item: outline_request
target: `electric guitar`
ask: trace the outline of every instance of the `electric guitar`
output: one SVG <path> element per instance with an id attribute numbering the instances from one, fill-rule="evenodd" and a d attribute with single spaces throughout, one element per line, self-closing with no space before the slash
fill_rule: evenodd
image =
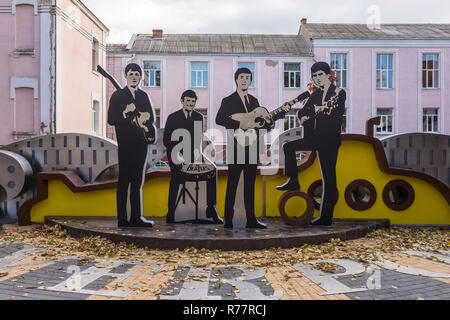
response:
<path id="1" fill-rule="evenodd" d="M 135 110 L 131 110 L 130 107 L 132 105 L 128 105 L 124 111 L 123 116 L 131 121 L 138 129 L 142 135 L 143 139 L 149 144 L 154 144 L 156 141 L 156 128 L 152 122 L 150 121 L 151 117 L 149 112 L 138 112 L 135 107 Z M 110 80 L 114 87 L 118 90 L 122 89 L 120 85 L 117 80 L 99 65 L 98 64 L 97 70 L 101 75 Z"/>
<path id="2" fill-rule="evenodd" d="M 262 107 L 257 108 L 251 112 L 245 113 L 234 114 L 229 117 L 234 120 L 240 122 L 241 128 L 236 130 L 234 135 L 239 144 L 243 146 L 248 146 L 254 143 L 257 138 L 257 134 L 256 129 L 263 129 L 270 130 L 274 128 L 276 120 L 284 119 L 286 115 L 296 103 L 302 102 L 310 97 L 310 92 L 306 91 L 294 99 L 273 111 L 269 112 L 266 108 Z"/>

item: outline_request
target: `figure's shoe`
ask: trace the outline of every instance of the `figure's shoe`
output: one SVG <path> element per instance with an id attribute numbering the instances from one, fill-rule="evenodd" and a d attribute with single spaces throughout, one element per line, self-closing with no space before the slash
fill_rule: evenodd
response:
<path id="1" fill-rule="evenodd" d="M 233 229 L 233 224 L 229 222 L 227 222 L 224 224 L 224 228 L 227 229 Z"/>
<path id="2" fill-rule="evenodd" d="M 267 229 L 267 226 L 265 224 L 260 222 L 255 219 L 255 220 L 251 222 L 247 222 L 246 227 L 246 228 L 253 229 Z"/>
<path id="3" fill-rule="evenodd" d="M 212 218 L 214 223 L 219 224 L 223 224 L 223 221 L 218 214 L 217 209 L 213 206 L 208 206 L 206 213 L 206 217 L 208 218 Z"/>
<path id="4" fill-rule="evenodd" d="M 174 214 L 167 213 L 166 218 L 166 223 L 171 224 L 175 223 Z"/>
<path id="5" fill-rule="evenodd" d="M 330 219 L 320 219 L 316 220 L 312 222 L 311 221 L 311 225 L 318 226 L 331 226 L 332 224 L 332 220 Z"/>
<path id="6" fill-rule="evenodd" d="M 154 223 L 154 222 L 149 220 L 145 220 L 145 222 L 142 218 L 140 219 L 130 221 L 129 226 L 130 227 L 134 227 L 149 228 L 153 227 Z"/>
<path id="7" fill-rule="evenodd" d="M 119 229 L 121 227 L 128 227 L 129 225 L 128 221 L 118 221 L 118 225 Z"/>
<path id="8" fill-rule="evenodd" d="M 297 180 L 293 178 L 289 178 L 287 182 L 284 184 L 280 186 L 277 186 L 276 189 L 280 191 L 295 191 L 300 190 L 300 185 Z"/>

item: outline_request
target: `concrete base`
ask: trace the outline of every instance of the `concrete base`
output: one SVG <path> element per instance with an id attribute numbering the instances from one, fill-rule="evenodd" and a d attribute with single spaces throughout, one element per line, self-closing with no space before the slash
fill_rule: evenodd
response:
<path id="1" fill-rule="evenodd" d="M 46 225 L 59 225 L 71 235 L 77 238 L 88 236 L 100 236 L 111 240 L 117 243 L 123 242 L 132 243 L 140 247 L 167 249 L 182 249 L 190 247 L 226 250 L 251 250 L 268 249 L 274 247 L 289 248 L 298 247 L 304 244 L 320 244 L 328 241 L 333 238 L 338 238 L 342 240 L 351 240 L 363 237 L 372 230 L 389 226 L 389 220 L 335 220 L 332 226 L 327 227 L 313 226 L 293 227 L 286 225 L 281 218 L 275 218 L 257 219 L 267 225 L 267 230 L 242 229 L 225 230 L 222 225 L 166 224 L 165 218 L 148 218 L 155 222 L 155 226 L 151 228 L 118 228 L 116 218 L 86 217 L 46 217 Z"/>

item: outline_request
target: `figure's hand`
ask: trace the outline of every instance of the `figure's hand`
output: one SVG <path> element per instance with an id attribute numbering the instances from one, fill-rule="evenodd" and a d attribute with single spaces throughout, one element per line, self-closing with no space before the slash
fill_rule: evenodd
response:
<path id="1" fill-rule="evenodd" d="M 327 107 L 326 105 L 321 105 L 323 106 L 315 106 L 315 112 L 316 114 L 324 111 Z"/>
<path id="2" fill-rule="evenodd" d="M 123 117 L 126 118 L 126 115 L 129 113 L 131 113 L 135 111 L 136 109 L 136 105 L 135 107 L 134 103 L 131 103 L 130 105 L 129 103 L 123 112 Z"/>
<path id="3" fill-rule="evenodd" d="M 285 112 L 289 112 L 291 109 L 291 105 L 287 103 L 282 106 L 282 110 Z"/>
<path id="4" fill-rule="evenodd" d="M 303 125 L 306 121 L 310 119 L 309 117 L 305 116 L 303 116 L 300 120 L 301 124 Z"/>
<path id="5" fill-rule="evenodd" d="M 145 125 L 146 122 L 150 120 L 151 116 L 150 113 L 146 112 L 141 112 L 138 116 L 138 123 L 139 127 L 143 128 L 144 130 L 148 132 L 149 131 L 147 127 Z"/>

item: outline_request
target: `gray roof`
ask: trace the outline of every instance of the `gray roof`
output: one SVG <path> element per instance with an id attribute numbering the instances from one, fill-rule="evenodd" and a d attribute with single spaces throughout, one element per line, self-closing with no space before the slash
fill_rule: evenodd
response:
<path id="1" fill-rule="evenodd" d="M 336 24 L 314 23 L 302 24 L 300 32 L 303 35 L 312 39 L 365 39 L 369 40 L 373 39 L 400 40 L 434 40 L 450 39 L 450 24 L 382 24 L 379 29 L 370 30 L 366 24 Z"/>
<path id="2" fill-rule="evenodd" d="M 205 54 L 260 55 L 303 56 L 310 54 L 310 49 L 306 41 L 301 37 L 297 35 L 235 34 L 164 34 L 162 39 L 154 39 L 151 34 L 138 34 L 131 46 L 128 52 L 139 53 L 162 54 Z M 108 45 L 108 51 L 113 52 L 126 51 L 125 45 Z"/>
<path id="3" fill-rule="evenodd" d="M 123 51 L 125 50 L 127 45 L 125 44 L 107 44 L 106 49 L 107 47 L 107 51 Z"/>

